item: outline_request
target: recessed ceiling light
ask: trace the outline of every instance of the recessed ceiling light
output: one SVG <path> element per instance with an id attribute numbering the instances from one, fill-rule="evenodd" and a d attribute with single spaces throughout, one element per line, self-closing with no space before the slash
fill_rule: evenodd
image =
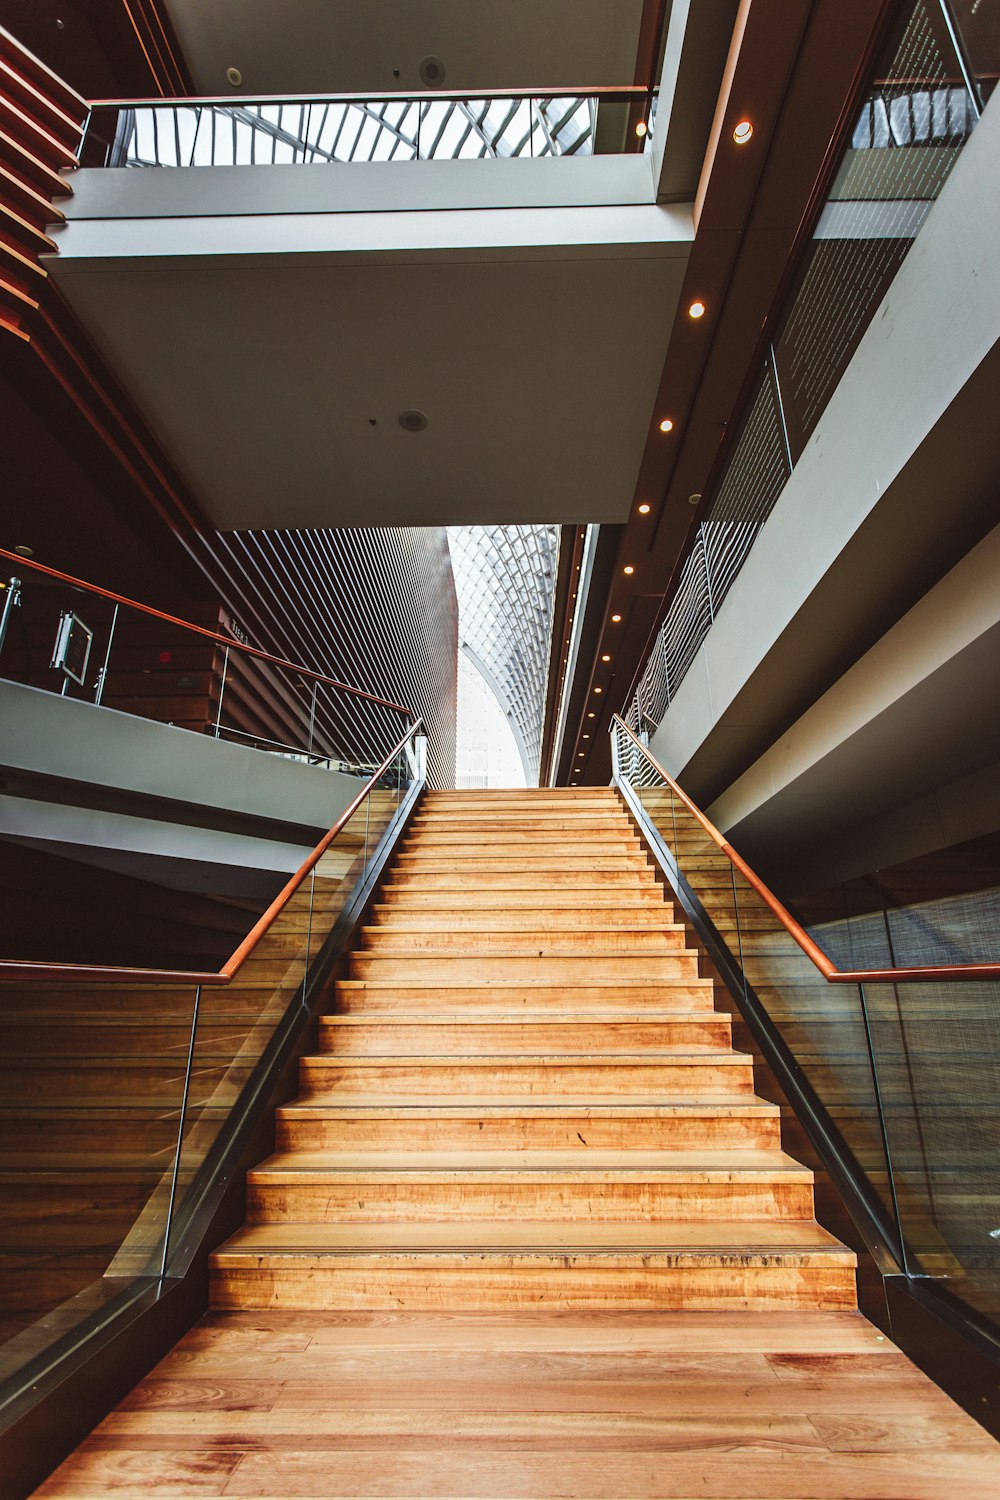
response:
<path id="1" fill-rule="evenodd" d="M 622 618 L 620 614 L 616 613 L 611 616 L 611 623 L 620 623 Z"/>
<path id="2" fill-rule="evenodd" d="M 690 318 L 697 320 L 701 318 L 707 309 L 703 301 L 697 300 L 691 303 L 688 310 Z"/>
<path id="3" fill-rule="evenodd" d="M 688 501 L 689 505 L 694 506 L 700 503 L 703 495 L 699 492 L 689 494 Z"/>
<path id="4" fill-rule="evenodd" d="M 589 733 L 585 733 L 581 735 L 583 739 L 588 739 L 591 737 Z"/>
<path id="5" fill-rule="evenodd" d="M 595 717 L 595 713 L 593 712 L 588 712 L 587 716 L 589 719 L 593 719 Z"/>
<path id="6" fill-rule="evenodd" d="M 602 694 L 602 689 L 599 685 L 594 688 L 594 694 Z"/>
<path id="7" fill-rule="evenodd" d="M 602 654 L 601 659 L 604 662 L 610 662 L 611 658 L 610 654 Z"/>
<path id="8" fill-rule="evenodd" d="M 641 139 L 647 135 L 648 131 L 648 126 L 645 120 L 639 120 L 635 126 L 635 135 Z"/>
<path id="9" fill-rule="evenodd" d="M 650 504 L 644 502 L 638 506 L 638 513 L 644 515 L 648 515 L 651 509 Z"/>
<path id="10" fill-rule="evenodd" d="M 585 753 L 585 752 L 581 750 L 578 754 L 578 758 L 583 758 Z"/>
<path id="11" fill-rule="evenodd" d="M 242 73 L 237 67 L 229 67 L 226 71 L 226 78 L 229 84 L 234 87 L 239 87 L 242 83 Z"/>
<path id="12" fill-rule="evenodd" d="M 33 550 L 30 546 L 23 544 L 17 544 L 14 548 L 15 553 L 24 558 L 29 559 L 34 555 Z"/>
<path id="13" fill-rule="evenodd" d="M 631 565 L 626 565 L 623 570 L 623 571 L 626 576 L 630 576 L 634 574 L 634 567 Z"/>
<path id="14" fill-rule="evenodd" d="M 659 430 L 664 433 L 668 433 L 673 430 L 674 423 L 673 423 L 672 419 L 666 418 L 659 423 Z"/>
<path id="15" fill-rule="evenodd" d="M 753 126 L 750 121 L 744 119 L 737 124 L 733 132 L 733 138 L 736 143 L 741 145 L 747 143 L 751 138 L 753 134 Z"/>
<path id="16" fill-rule="evenodd" d="M 428 425 L 428 418 L 424 412 L 410 408 L 400 413 L 398 418 L 399 424 L 404 430 L 415 433 L 426 429 Z"/>

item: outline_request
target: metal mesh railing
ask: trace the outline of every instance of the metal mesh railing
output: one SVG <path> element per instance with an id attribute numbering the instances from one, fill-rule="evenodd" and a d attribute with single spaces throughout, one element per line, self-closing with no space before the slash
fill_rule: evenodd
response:
<path id="1" fill-rule="evenodd" d="M 964 23 L 949 0 L 915 0 L 901 18 L 858 115 L 792 293 L 777 323 L 777 332 L 746 415 L 681 569 L 659 634 L 623 716 L 638 734 L 659 724 L 709 632 L 723 602 L 978 119 L 983 86 L 974 93 L 955 43 Z"/>

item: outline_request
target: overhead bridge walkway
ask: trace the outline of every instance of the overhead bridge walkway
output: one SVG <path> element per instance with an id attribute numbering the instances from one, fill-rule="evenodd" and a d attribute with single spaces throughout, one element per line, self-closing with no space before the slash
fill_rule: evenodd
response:
<path id="1" fill-rule="evenodd" d="M 245 1222 L 208 1257 L 210 1311 L 42 1486 L 39 1494 L 520 1496 L 987 1497 L 1000 1491 L 1000 1447 L 891 1342 L 886 1299 L 877 1324 L 858 1311 L 857 1292 L 886 1279 L 893 1247 L 877 1206 L 888 1185 L 877 1118 L 863 1111 L 854 1058 L 840 1068 L 822 1027 L 802 1028 L 803 973 L 793 966 L 769 902 L 738 901 L 730 857 L 619 721 L 616 789 L 522 793 L 423 793 L 412 805 L 319 1016 L 315 1047 L 300 1057 L 297 1091 L 274 1113 L 274 1146 L 246 1174 Z M 760 1022 L 765 1000 L 746 978 L 762 961 L 786 970 L 785 1011 L 792 1046 L 812 1054 L 811 1078 L 796 1078 L 790 1047 Z M 845 994 L 814 966 L 808 984 Z"/>

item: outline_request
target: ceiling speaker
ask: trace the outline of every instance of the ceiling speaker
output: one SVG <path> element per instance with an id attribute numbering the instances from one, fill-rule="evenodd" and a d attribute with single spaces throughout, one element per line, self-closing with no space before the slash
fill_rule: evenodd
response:
<path id="1" fill-rule="evenodd" d="M 419 66 L 419 75 L 422 82 L 429 87 L 436 87 L 444 83 L 446 75 L 445 66 L 439 57 L 432 55 L 427 55 L 421 62 Z"/>

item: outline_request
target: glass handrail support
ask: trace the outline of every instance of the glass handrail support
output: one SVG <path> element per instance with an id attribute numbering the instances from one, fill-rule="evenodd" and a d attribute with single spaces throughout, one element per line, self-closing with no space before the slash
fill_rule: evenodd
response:
<path id="1" fill-rule="evenodd" d="M 304 1025 L 318 1006 L 334 966 L 425 783 L 426 746 L 419 721 L 405 733 L 229 959 L 214 973 L 0 962 L 0 1013 L 8 1039 L 0 1113 L 5 1127 L 0 1173 L 9 1190 L 0 1196 L 0 1251 L 6 1270 L 0 1301 L 0 1423 L 56 1363 L 186 1274 L 232 1172 L 233 1153 L 255 1119 Z"/>
<path id="2" fill-rule="evenodd" d="M 838 969 L 655 760 L 618 715 L 612 729 L 614 782 L 698 934 L 882 1272 L 941 1289 L 968 1314 L 969 1326 L 1000 1349 L 1000 1185 L 994 1103 L 1000 1089 L 1000 965 L 984 964 L 844 972 Z"/>

